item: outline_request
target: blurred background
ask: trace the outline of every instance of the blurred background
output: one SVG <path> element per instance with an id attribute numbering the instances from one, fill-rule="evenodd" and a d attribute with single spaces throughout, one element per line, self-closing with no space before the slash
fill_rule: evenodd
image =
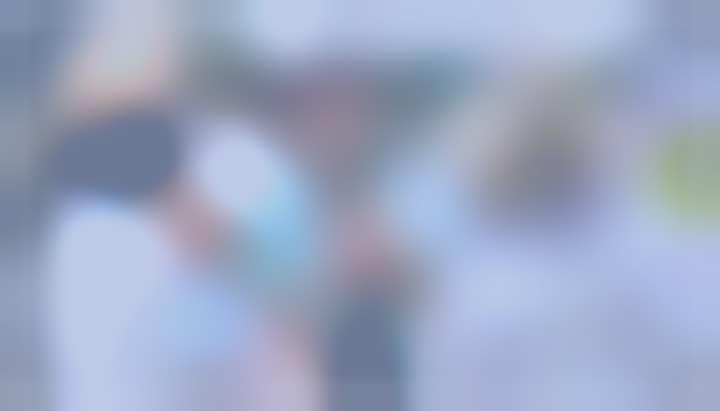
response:
<path id="1" fill-rule="evenodd" d="M 0 408 L 19 411 L 270 410 L 706 411 L 720 408 L 720 152 L 720 3 L 710 0 L 361 0 L 2 0 L 0 22 Z"/>

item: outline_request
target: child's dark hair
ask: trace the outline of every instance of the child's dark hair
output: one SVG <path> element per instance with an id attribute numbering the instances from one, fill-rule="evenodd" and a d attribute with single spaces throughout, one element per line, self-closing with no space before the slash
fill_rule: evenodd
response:
<path id="1" fill-rule="evenodd" d="M 141 109 L 114 114 L 73 128 L 62 136 L 52 153 L 49 165 L 50 182 L 55 194 L 86 194 L 124 201 L 141 201 L 149 198 L 171 183 L 178 171 L 180 156 L 180 133 L 173 117 L 160 110 Z"/>

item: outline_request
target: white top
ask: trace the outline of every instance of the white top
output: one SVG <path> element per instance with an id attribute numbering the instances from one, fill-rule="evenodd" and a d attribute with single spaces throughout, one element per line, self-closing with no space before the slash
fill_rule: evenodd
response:
<path id="1" fill-rule="evenodd" d="M 62 411 L 129 410 L 144 409 L 141 391 L 128 367 L 128 350 L 131 329 L 137 324 L 143 310 L 158 289 L 171 278 L 174 271 L 173 256 L 158 228 L 141 211 L 92 199 L 83 199 L 73 202 L 60 211 L 50 238 L 49 273 L 50 319 L 53 329 L 52 340 L 57 367 L 59 404 Z"/>

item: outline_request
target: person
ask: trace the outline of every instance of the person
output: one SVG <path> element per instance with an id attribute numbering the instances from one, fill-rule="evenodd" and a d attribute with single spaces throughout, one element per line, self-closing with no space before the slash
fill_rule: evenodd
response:
<path id="1" fill-rule="evenodd" d="M 337 215 L 336 264 L 335 271 L 338 282 L 335 286 L 332 314 L 329 314 L 324 363 L 328 382 L 328 405 L 330 410 L 341 411 L 368 409 L 400 411 L 410 409 L 408 388 L 411 380 L 410 353 L 410 340 L 416 297 L 415 293 L 419 275 L 400 246 L 385 217 L 364 191 L 347 202 Z"/>
<path id="2" fill-rule="evenodd" d="M 554 73 L 517 78 L 517 83 L 503 84 L 479 100 L 471 100 L 460 108 L 472 111 L 451 121 L 450 129 L 441 129 L 437 140 L 406 164 L 411 171 L 390 182 L 387 204 L 405 239 L 417 250 L 434 274 L 429 281 L 429 295 L 415 334 L 413 351 L 415 378 L 410 389 L 413 402 L 422 410 L 449 409 L 651 409 L 646 361 L 651 354 L 638 348 L 650 339 L 644 329 L 639 306 L 630 304 L 627 293 L 611 274 L 628 272 L 611 256 L 598 227 L 608 223 L 601 202 L 595 201 L 606 187 L 599 183 L 595 116 L 591 105 L 585 106 L 569 79 Z"/>
<path id="3" fill-rule="evenodd" d="M 312 183 L 283 148 L 274 143 L 267 129 L 245 117 L 224 115 L 216 113 L 200 113 L 188 119 L 192 138 L 188 163 L 188 177 L 222 217 L 228 232 L 225 271 L 226 284 L 250 304 L 256 320 L 249 333 L 259 351 L 254 351 L 252 381 L 245 380 L 245 385 L 254 387 L 243 392 L 253 397 L 251 409 L 273 410 L 278 409 L 315 410 L 320 406 L 322 389 L 312 324 L 320 281 L 319 267 L 323 264 L 321 224 Z"/>
<path id="4" fill-rule="evenodd" d="M 227 299 L 219 297 L 212 287 L 185 283 L 195 278 L 190 274 L 208 272 L 220 249 L 222 227 L 204 202 L 182 178 L 182 131 L 169 111 L 152 107 L 137 107 L 105 115 L 71 127 L 53 152 L 49 168 L 55 208 L 48 246 L 49 304 L 59 406 L 63 410 L 125 410 L 162 409 L 161 396 L 153 379 L 160 376 L 150 369 L 156 365 L 147 357 L 150 352 L 169 352 L 173 360 L 188 361 L 200 351 L 222 350 L 196 344 L 201 333 L 214 325 L 224 333 L 223 346 L 238 344 L 238 337 L 233 331 L 241 328 Z M 168 340 L 148 330 L 170 330 L 180 314 L 186 316 L 189 331 L 182 335 L 174 332 Z M 207 325 L 207 312 L 224 314 L 214 323 Z M 183 343 L 195 350 L 189 353 L 176 346 Z M 157 361 L 166 361 L 170 357 L 158 357 Z"/>

